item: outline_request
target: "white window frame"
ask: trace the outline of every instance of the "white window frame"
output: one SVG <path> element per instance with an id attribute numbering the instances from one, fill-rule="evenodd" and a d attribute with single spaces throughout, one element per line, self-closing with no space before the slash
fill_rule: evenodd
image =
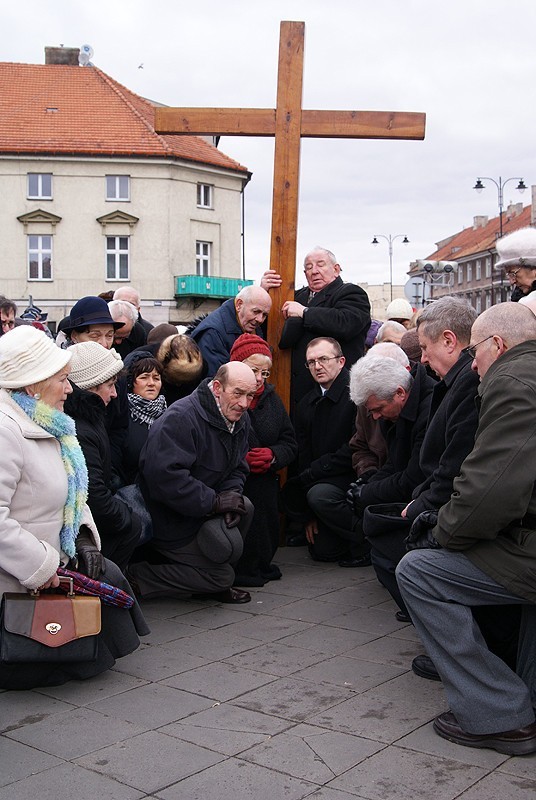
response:
<path id="1" fill-rule="evenodd" d="M 213 193 L 214 189 L 213 185 L 201 183 L 197 183 L 197 207 L 202 208 L 213 209 Z"/>
<path id="2" fill-rule="evenodd" d="M 481 260 L 477 258 L 476 262 L 475 271 L 475 280 L 477 280 L 477 281 L 481 279 Z"/>
<path id="3" fill-rule="evenodd" d="M 212 242 L 197 240 L 196 243 L 196 275 L 204 277 L 207 277 L 211 275 L 212 258 Z"/>
<path id="4" fill-rule="evenodd" d="M 468 261 L 467 265 L 466 278 L 466 282 L 468 283 L 472 282 L 472 263 Z"/>
<path id="5" fill-rule="evenodd" d="M 105 236 L 105 280 L 108 282 L 121 282 L 130 281 L 130 236 L 116 235 L 118 236 Z M 111 274 L 110 267 L 110 257 L 113 257 L 113 274 Z M 126 257 L 126 275 L 122 270 L 125 255 Z M 126 240 L 126 247 L 122 247 L 121 239 Z"/>
<path id="6" fill-rule="evenodd" d="M 490 278 L 492 274 L 492 261 L 491 257 L 486 257 L 485 262 L 485 276 L 486 278 Z"/>
<path id="7" fill-rule="evenodd" d="M 460 264 L 458 267 L 458 272 L 457 281 L 459 285 L 463 283 L 463 273 L 464 275 L 463 265 Z"/>
<path id="8" fill-rule="evenodd" d="M 53 173 L 37 173 L 29 172 L 27 175 L 27 199 L 44 199 L 53 200 Z M 37 178 L 37 190 L 34 194 L 30 190 L 30 184 L 31 178 Z M 43 187 L 44 180 L 45 178 L 50 180 L 50 187 L 48 193 Z"/>
<path id="9" fill-rule="evenodd" d="M 105 175 L 105 193 L 107 202 L 130 202 L 131 184 L 130 176 L 122 174 Z M 126 181 L 126 193 L 121 185 L 122 181 Z"/>
<path id="10" fill-rule="evenodd" d="M 52 250 L 52 235 L 46 234 L 29 234 L 27 237 L 27 267 L 28 281 L 53 281 Z M 37 257 L 37 276 L 31 276 L 32 256 L 34 257 L 33 261 L 35 264 L 35 257 Z M 43 274 L 47 271 L 45 262 L 48 255 L 49 262 L 49 275 Z M 34 242 L 31 240 L 38 240 Z"/>

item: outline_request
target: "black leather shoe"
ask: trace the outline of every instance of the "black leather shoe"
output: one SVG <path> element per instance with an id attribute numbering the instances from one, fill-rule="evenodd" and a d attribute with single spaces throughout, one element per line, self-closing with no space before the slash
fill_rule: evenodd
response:
<path id="1" fill-rule="evenodd" d="M 395 613 L 395 617 L 397 621 L 405 623 L 411 623 L 412 621 L 409 615 L 402 611 L 400 610 Z"/>
<path id="2" fill-rule="evenodd" d="M 233 587 L 232 587 L 227 590 L 212 595 L 212 598 L 222 603 L 237 604 L 247 603 L 251 601 L 251 596 L 249 592 Z"/>
<path id="3" fill-rule="evenodd" d="M 304 533 L 293 535 L 287 538 L 286 544 L 290 547 L 296 547 L 303 546 L 307 545 L 307 541 L 306 537 Z"/>
<path id="4" fill-rule="evenodd" d="M 436 733 L 443 738 L 463 746 L 493 749 L 499 753 L 516 756 L 536 753 L 536 722 L 524 727 L 504 732 L 488 734 L 468 734 L 460 726 L 455 716 L 451 711 L 447 711 L 437 717 L 434 721 L 433 726 Z"/>
<path id="5" fill-rule="evenodd" d="M 338 566 L 346 568 L 351 568 L 366 567 L 371 566 L 371 559 L 369 554 L 367 554 L 357 558 L 345 559 L 338 561 Z"/>
<path id="6" fill-rule="evenodd" d="M 412 669 L 415 674 L 429 680 L 440 681 L 441 679 L 431 658 L 426 655 L 419 655 L 414 658 L 412 662 Z"/>

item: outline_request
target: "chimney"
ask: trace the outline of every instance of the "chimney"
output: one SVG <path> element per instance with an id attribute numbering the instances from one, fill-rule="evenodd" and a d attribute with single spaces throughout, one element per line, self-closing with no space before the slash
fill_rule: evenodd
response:
<path id="1" fill-rule="evenodd" d="M 479 216 L 474 216 L 473 221 L 473 230 L 477 230 L 479 228 L 484 228 L 488 223 L 488 216 L 481 215 Z"/>
<path id="2" fill-rule="evenodd" d="M 60 46 L 61 47 L 45 47 L 45 65 L 66 65 L 79 66 L 79 61 L 78 61 L 80 50 L 79 48 L 72 48 Z"/>
<path id="3" fill-rule="evenodd" d="M 523 211 L 523 202 L 515 203 L 510 202 L 507 208 L 506 213 L 506 218 L 509 219 L 521 215 Z"/>

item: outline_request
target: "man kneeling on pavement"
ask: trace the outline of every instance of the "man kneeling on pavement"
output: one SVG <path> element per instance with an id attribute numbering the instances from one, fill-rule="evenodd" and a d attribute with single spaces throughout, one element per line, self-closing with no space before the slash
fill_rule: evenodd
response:
<path id="1" fill-rule="evenodd" d="M 133 588 L 144 598 L 167 596 L 184 597 L 195 595 L 230 603 L 245 603 L 251 600 L 249 593 L 233 587 L 234 575 L 233 566 L 242 554 L 243 542 L 252 520 L 254 505 L 241 493 L 249 470 L 245 458 L 248 448 L 249 419 L 246 412 L 256 392 L 256 379 L 250 367 L 241 362 L 233 362 L 220 367 L 213 379 L 205 379 L 192 394 L 174 403 L 151 427 L 147 441 L 140 457 L 140 486 L 153 523 L 153 538 L 139 555 L 142 560 L 131 564 L 128 571 Z"/>

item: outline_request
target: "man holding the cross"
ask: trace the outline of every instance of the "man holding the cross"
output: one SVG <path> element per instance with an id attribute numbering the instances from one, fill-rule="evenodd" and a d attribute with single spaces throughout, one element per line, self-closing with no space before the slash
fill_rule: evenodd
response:
<path id="1" fill-rule="evenodd" d="M 334 254 L 325 248 L 316 247 L 304 258 L 304 270 L 307 286 L 296 292 L 295 300 L 286 301 L 280 309 L 285 321 L 279 345 L 281 349 L 292 348 L 291 385 L 291 409 L 315 384 L 310 372 L 305 366 L 307 345 L 314 339 L 323 336 L 335 338 L 340 344 L 348 366 L 352 365 L 363 355 L 365 338 L 370 324 L 370 305 L 367 294 L 357 285 L 343 282 L 340 276 L 341 268 Z M 261 286 L 265 289 L 276 288 L 281 285 L 281 276 L 273 270 L 269 270 L 262 275 Z"/>

